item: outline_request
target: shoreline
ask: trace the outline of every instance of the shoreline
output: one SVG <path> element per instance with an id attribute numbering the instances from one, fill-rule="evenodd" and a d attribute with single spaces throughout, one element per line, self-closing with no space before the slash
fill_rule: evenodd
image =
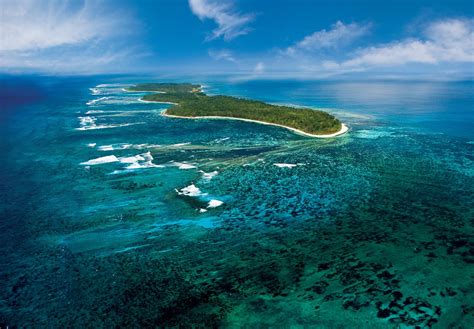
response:
<path id="1" fill-rule="evenodd" d="M 166 110 L 164 110 L 159 114 L 166 117 L 174 118 L 187 119 L 210 119 L 233 120 L 237 120 L 255 123 L 274 126 L 285 128 L 294 132 L 300 135 L 316 138 L 330 138 L 340 136 L 348 132 L 350 128 L 343 123 L 341 123 L 341 129 L 337 132 L 331 134 L 319 135 L 307 133 L 301 130 L 292 127 L 286 126 L 279 124 L 249 119 L 241 118 L 230 117 L 220 116 L 204 116 L 194 117 L 170 115 L 166 113 Z"/>
<path id="2" fill-rule="evenodd" d="M 154 93 L 163 94 L 167 92 L 159 91 L 154 91 L 138 90 L 128 90 L 125 88 L 120 89 L 124 92 L 133 93 Z"/>
<path id="3" fill-rule="evenodd" d="M 163 104 L 178 105 L 178 103 L 169 102 L 161 101 L 150 101 L 144 100 L 141 98 L 139 98 L 138 101 L 144 103 L 159 103 Z"/>

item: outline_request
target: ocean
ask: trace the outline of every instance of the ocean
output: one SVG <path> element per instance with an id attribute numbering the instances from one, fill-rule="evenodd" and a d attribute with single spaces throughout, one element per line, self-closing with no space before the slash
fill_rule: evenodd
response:
<path id="1" fill-rule="evenodd" d="M 317 139 L 304 137 L 282 128 L 232 120 L 192 120 L 161 117 L 160 112 L 171 105 L 139 102 L 144 93 L 128 92 L 123 89 L 137 82 L 161 80 L 124 76 L 65 77 L 3 76 L 1 80 L 1 134 L 0 309 L 0 327 L 216 327 L 245 328 L 471 328 L 474 324 L 474 82 L 378 81 L 245 81 L 208 78 L 194 81 L 204 84 L 204 92 L 257 99 L 271 103 L 312 107 L 329 111 L 350 127 L 350 132 L 337 138 Z"/>

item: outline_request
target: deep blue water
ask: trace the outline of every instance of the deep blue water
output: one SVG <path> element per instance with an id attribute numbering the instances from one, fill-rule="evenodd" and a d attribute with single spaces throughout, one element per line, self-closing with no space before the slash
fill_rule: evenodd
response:
<path id="1" fill-rule="evenodd" d="M 379 328 L 396 327 L 471 328 L 474 323 L 473 263 L 474 259 L 474 91 L 472 82 L 422 82 L 388 81 L 355 82 L 261 81 L 197 81 L 205 84 L 205 92 L 253 98 L 268 102 L 323 108 L 337 116 L 352 128 L 347 135 L 331 139 L 304 138 L 284 129 L 243 122 L 219 120 L 199 121 L 165 118 L 159 112 L 169 105 L 138 102 L 143 93 L 124 92 L 124 86 L 148 79 L 131 77 L 7 77 L 1 79 L 1 166 L 0 279 L 1 285 L 0 324 L 23 327 L 106 326 L 256 327 Z"/>

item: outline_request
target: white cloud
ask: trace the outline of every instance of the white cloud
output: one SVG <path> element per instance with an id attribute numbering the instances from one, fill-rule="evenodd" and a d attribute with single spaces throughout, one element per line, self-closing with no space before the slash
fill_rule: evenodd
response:
<path id="1" fill-rule="evenodd" d="M 209 19 L 214 20 L 217 25 L 217 28 L 213 30 L 211 35 L 206 39 L 210 40 L 222 37 L 226 40 L 230 40 L 241 35 L 247 34 L 250 30 L 247 26 L 254 18 L 254 14 L 241 14 L 235 11 L 232 4 L 219 2 L 214 0 L 189 0 L 189 5 L 193 13 L 201 20 Z"/>
<path id="2" fill-rule="evenodd" d="M 24 72 L 32 71 L 36 72 L 57 73 L 92 74 L 100 72 L 120 72 L 116 68 L 133 67 L 133 61 L 139 59 L 149 56 L 151 54 L 134 47 L 117 49 L 112 47 L 106 48 L 93 46 L 83 47 L 78 45 L 73 47 L 56 47 L 51 49 L 39 50 L 31 52 L 15 52 L 7 55 L 0 53 L 0 68 L 9 72 Z"/>
<path id="3" fill-rule="evenodd" d="M 346 45 L 357 37 L 363 35 L 362 31 L 368 29 L 342 29 L 339 23 L 334 24 L 330 30 L 316 32 L 282 52 L 277 56 L 268 59 L 270 70 L 266 70 L 266 74 L 279 73 L 301 77 L 320 78 L 351 74 L 369 74 L 373 76 L 388 74 L 394 74 L 400 76 L 432 76 L 450 78 L 472 76 L 474 69 L 474 19 L 458 18 L 446 18 L 425 24 L 423 28 L 419 29 L 417 37 L 404 38 L 396 41 L 359 48 L 345 49 L 344 52 L 336 51 L 341 44 Z M 354 33 L 341 33 L 344 30 L 358 31 Z"/>
<path id="4" fill-rule="evenodd" d="M 341 63 L 341 66 L 346 67 L 365 66 L 369 67 L 376 66 L 397 66 L 412 63 L 434 64 L 460 62 L 474 62 L 474 20 L 456 19 L 449 19 L 432 23 L 424 30 L 424 38 L 411 39 L 407 39 L 383 45 L 366 48 L 359 51 L 356 57 Z"/>
<path id="5" fill-rule="evenodd" d="M 370 24 L 356 24 L 358 23 L 345 24 L 338 20 L 329 30 L 325 30 L 317 31 L 307 36 L 292 46 L 286 49 L 286 53 L 290 55 L 300 51 L 307 51 L 309 52 L 326 48 L 337 48 L 342 46 L 346 46 L 358 38 L 368 33 L 370 29 Z"/>
<path id="6" fill-rule="evenodd" d="M 226 49 L 221 49 L 223 50 L 209 50 L 208 53 L 210 57 L 216 60 L 225 60 L 230 62 L 237 63 L 238 62 L 236 58 L 234 56 L 231 51 Z"/>
<path id="7" fill-rule="evenodd" d="M 0 22 L 1 33 L 0 51 L 10 51 L 43 49 L 56 46 L 76 44 L 106 37 L 120 26 L 118 17 L 100 15 L 97 6 L 93 6 L 87 1 L 77 8 L 73 5 L 78 2 L 60 1 L 56 0 L 48 1 L 34 1 L 30 0 L 8 1 L 2 2 L 2 18 Z"/>
<path id="8" fill-rule="evenodd" d="M 434 45 L 430 42 L 425 42 L 418 40 L 404 40 L 404 41 L 382 46 L 370 47 L 359 51 L 359 56 L 342 63 L 346 66 L 352 66 L 367 65 L 372 66 L 387 65 L 391 66 L 396 65 L 401 65 L 412 62 L 425 63 L 433 64 L 437 62 L 435 55 L 432 49 Z"/>
<path id="9" fill-rule="evenodd" d="M 135 24 L 128 16 L 113 9 L 102 6 L 99 2 L 88 1 L 34 0 L 7 0 L 2 2 L 1 8 L 0 31 L 0 66 L 3 70 L 12 68 L 17 69 L 38 69 L 44 71 L 90 71 L 112 63 L 121 62 L 134 46 L 119 47 L 120 41 L 117 37 L 133 29 Z"/>
<path id="10" fill-rule="evenodd" d="M 254 73 L 256 74 L 260 74 L 264 73 L 265 69 L 265 66 L 263 62 L 258 62 L 255 67 L 254 69 Z"/>

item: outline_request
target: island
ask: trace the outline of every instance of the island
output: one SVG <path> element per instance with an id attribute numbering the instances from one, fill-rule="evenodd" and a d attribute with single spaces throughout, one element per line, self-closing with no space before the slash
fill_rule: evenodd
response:
<path id="1" fill-rule="evenodd" d="M 142 101 L 172 104 L 173 106 L 163 111 L 162 115 L 169 117 L 191 119 L 229 119 L 240 120 L 282 127 L 293 131 L 299 134 L 311 137 L 326 138 L 341 135 L 348 131 L 348 127 L 342 123 L 334 116 L 326 112 L 308 108 L 299 108 L 287 106 L 274 105 L 259 101 L 235 97 L 218 95 L 214 96 L 209 96 L 204 93 L 201 85 L 188 83 L 141 83 L 126 89 L 127 91 L 140 92 L 153 92 L 142 97 Z"/>

